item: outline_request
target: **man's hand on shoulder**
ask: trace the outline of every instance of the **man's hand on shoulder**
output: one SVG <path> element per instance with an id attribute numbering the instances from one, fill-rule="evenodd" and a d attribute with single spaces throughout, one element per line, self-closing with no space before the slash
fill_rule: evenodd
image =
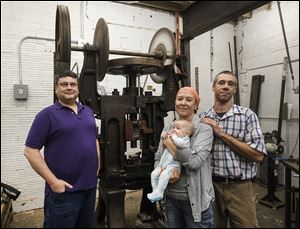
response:
<path id="1" fill-rule="evenodd" d="M 202 119 L 200 121 L 203 123 L 210 125 L 213 129 L 214 133 L 218 136 L 222 136 L 220 135 L 224 133 L 222 129 L 221 129 L 216 121 L 210 118 L 206 118 L 208 117 L 204 118 L 200 118 Z"/>

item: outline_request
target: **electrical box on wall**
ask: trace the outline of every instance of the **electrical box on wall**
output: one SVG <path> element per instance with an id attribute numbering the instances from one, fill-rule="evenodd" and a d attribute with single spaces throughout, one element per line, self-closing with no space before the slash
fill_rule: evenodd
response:
<path id="1" fill-rule="evenodd" d="M 28 97 L 28 85 L 20 84 L 14 84 L 14 98 L 18 100 L 26 100 Z"/>

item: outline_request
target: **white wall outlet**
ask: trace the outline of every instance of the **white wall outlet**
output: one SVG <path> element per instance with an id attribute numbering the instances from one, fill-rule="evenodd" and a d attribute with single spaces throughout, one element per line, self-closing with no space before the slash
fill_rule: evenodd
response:
<path id="1" fill-rule="evenodd" d="M 14 98 L 18 100 L 26 100 L 28 97 L 28 85 L 20 84 L 14 84 Z"/>

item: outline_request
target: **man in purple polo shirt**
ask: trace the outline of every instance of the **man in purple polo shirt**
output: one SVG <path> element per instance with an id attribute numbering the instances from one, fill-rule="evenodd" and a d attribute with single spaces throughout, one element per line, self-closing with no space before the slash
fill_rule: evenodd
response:
<path id="1" fill-rule="evenodd" d="M 58 227 L 62 228 L 79 227 L 93 227 L 96 193 L 97 179 L 99 164 L 99 147 L 97 137 L 97 131 L 94 116 L 92 111 L 89 107 L 79 104 L 76 100 L 79 94 L 78 83 L 78 76 L 72 71 L 67 70 L 56 75 L 55 80 L 55 92 L 58 98 L 58 102 L 44 109 L 37 114 L 30 129 L 25 145 L 24 155 L 28 160 L 33 169 L 46 181 L 45 191 L 44 212 L 44 227 L 49 228 Z M 44 146 L 44 159 L 40 151 Z"/>

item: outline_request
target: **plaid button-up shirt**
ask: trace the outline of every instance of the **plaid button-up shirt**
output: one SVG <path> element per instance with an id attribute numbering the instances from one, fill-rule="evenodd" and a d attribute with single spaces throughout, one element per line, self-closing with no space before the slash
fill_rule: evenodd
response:
<path id="1" fill-rule="evenodd" d="M 224 132 L 248 144 L 252 148 L 267 155 L 263 135 L 257 115 L 253 111 L 248 108 L 239 106 L 234 104 L 230 110 L 221 117 L 220 118 L 213 108 L 212 108 L 205 113 L 205 117 L 208 117 L 216 121 Z M 219 137 L 215 136 L 212 152 L 212 175 L 217 176 L 236 179 L 253 179 L 256 175 L 256 162 L 248 159 L 231 150 Z"/>

